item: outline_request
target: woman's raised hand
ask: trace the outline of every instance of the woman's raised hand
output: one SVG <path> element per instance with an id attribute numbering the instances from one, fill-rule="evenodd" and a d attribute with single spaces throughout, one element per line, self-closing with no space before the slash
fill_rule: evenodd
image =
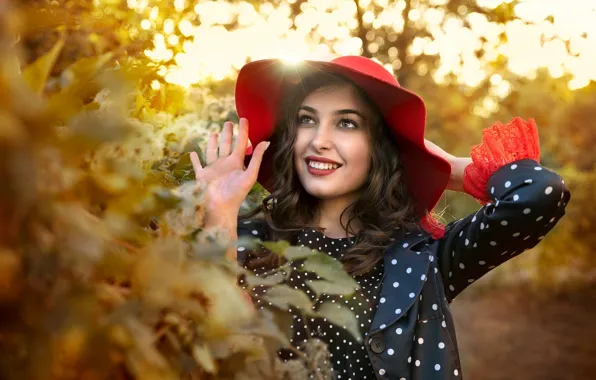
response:
<path id="1" fill-rule="evenodd" d="M 233 130 L 232 122 L 224 122 L 223 135 L 218 149 L 218 133 L 211 134 L 206 151 L 206 167 L 203 168 L 196 152 L 190 154 L 197 181 L 207 185 L 207 211 L 228 216 L 238 215 L 239 210 L 242 203 L 255 183 L 265 150 L 269 147 L 269 142 L 262 142 L 254 149 L 248 168 L 243 167 L 248 141 L 248 120 L 242 117 L 239 122 L 239 129 L 236 144 L 232 150 Z"/>

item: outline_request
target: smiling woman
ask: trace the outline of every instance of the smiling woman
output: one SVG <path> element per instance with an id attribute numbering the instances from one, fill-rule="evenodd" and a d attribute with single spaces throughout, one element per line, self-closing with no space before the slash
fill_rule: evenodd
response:
<path id="1" fill-rule="evenodd" d="M 195 154 L 198 180 L 207 179 L 211 210 L 224 217 L 210 222 L 224 224 L 232 235 L 258 237 L 263 241 L 280 240 L 326 253 L 317 265 L 300 255 L 283 263 L 279 256 L 271 251 L 238 246 L 237 261 L 258 276 L 260 284 L 282 281 L 307 295 L 301 310 L 291 308 L 292 349 L 279 351 L 283 360 L 295 359 L 299 350 L 308 353 L 308 339 L 315 337 L 326 344 L 330 354 L 323 364 L 332 367 L 330 375 L 318 367 L 309 375 L 327 379 L 461 379 L 461 367 L 449 303 L 462 291 L 492 269 L 539 243 L 563 215 L 571 195 L 558 175 L 540 165 L 536 124 L 516 118 L 506 125 L 497 124 L 485 130 L 483 142 L 471 150 L 472 159 L 455 157 L 424 140 L 426 109 L 421 97 L 401 87 L 390 73 L 374 61 L 350 55 L 329 62 L 309 61 L 289 68 L 277 59 L 249 62 L 241 69 L 236 86 L 236 103 L 240 119 L 239 140 L 231 155 L 232 127 L 227 123 L 219 151 L 213 137 L 207 150 L 208 168 L 202 169 Z M 485 205 L 475 213 L 442 227 L 436 223 L 430 213 L 445 189 L 463 190 Z M 318 271 L 312 269 L 335 264 L 343 266 L 360 288 L 339 285 L 321 290 Z M 271 192 L 258 208 L 238 219 L 237 209 L 257 177 L 260 183 Z M 363 343 L 347 333 L 347 326 L 310 311 L 317 312 L 347 308 L 355 314 L 354 326 L 365 338 Z M 256 308 L 274 307 L 265 296 L 270 296 L 267 286 L 246 283 L 242 278 L 240 284 L 252 295 Z M 248 139 L 257 144 L 254 154 L 240 162 Z M 271 141 L 271 148 L 265 152 L 265 141 Z"/>
<path id="2" fill-rule="evenodd" d="M 331 238 L 358 236 L 358 243 L 342 258 L 349 273 L 360 274 L 368 272 L 383 258 L 383 247 L 389 246 L 392 233 L 397 229 L 415 227 L 421 218 L 407 190 L 398 148 L 377 107 L 362 90 L 341 74 L 323 71 L 306 76 L 285 97 L 280 119 L 271 140 L 277 150 L 271 160 L 278 175 L 274 177 L 271 196 L 263 203 L 275 200 L 275 207 L 270 210 L 265 206 L 254 210 L 248 218 L 262 210 L 277 239 L 292 241 L 296 233 L 311 227 Z M 330 161 L 336 164 L 337 168 L 323 166 Z M 277 256 L 271 255 L 267 260 L 277 261 Z M 383 204 L 382 208 L 370 207 Z"/>
<path id="3" fill-rule="evenodd" d="M 371 146 L 366 121 L 362 115 L 365 107 L 351 86 L 347 85 L 322 88 L 308 95 L 300 108 L 298 115 L 296 137 L 294 148 L 294 161 L 297 173 L 302 185 L 309 194 L 319 199 L 319 214 L 315 223 L 329 231 L 337 227 L 333 224 L 323 225 L 331 221 L 339 220 L 339 214 L 358 198 L 362 187 L 367 180 L 370 168 Z M 332 216 L 329 220 L 320 221 L 321 214 Z M 335 215 L 330 215 L 333 209 L 340 211 Z M 333 235 L 341 231 L 333 231 Z M 327 212 L 320 212 L 323 208 Z"/>

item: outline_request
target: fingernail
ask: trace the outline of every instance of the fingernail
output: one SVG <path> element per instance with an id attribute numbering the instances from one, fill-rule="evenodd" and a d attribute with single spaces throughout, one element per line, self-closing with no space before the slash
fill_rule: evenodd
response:
<path id="1" fill-rule="evenodd" d="M 269 142 L 267 142 L 265 148 L 265 150 L 269 147 L 271 143 Z"/>

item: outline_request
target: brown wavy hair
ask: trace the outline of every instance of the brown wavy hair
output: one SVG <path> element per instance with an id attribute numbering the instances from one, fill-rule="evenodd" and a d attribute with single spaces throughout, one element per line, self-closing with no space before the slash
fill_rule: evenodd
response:
<path id="1" fill-rule="evenodd" d="M 270 240 L 285 240 L 295 245 L 294 236 L 305 228 L 312 228 L 324 232 L 321 228 L 313 224 L 316 215 L 319 200 L 304 189 L 295 170 L 294 155 L 287 152 L 293 152 L 296 136 L 298 110 L 305 98 L 314 91 L 348 85 L 363 102 L 372 116 L 368 130 L 372 148 L 370 172 L 360 191 L 361 196 L 342 212 L 340 220 L 346 233 L 356 236 L 354 245 L 346 251 L 342 259 L 345 270 L 354 276 L 361 275 L 370 271 L 383 257 L 384 252 L 391 241 L 391 236 L 398 228 L 405 229 L 420 227 L 421 216 L 412 197 L 408 191 L 404 179 L 404 170 L 398 148 L 379 110 L 362 90 L 347 78 L 339 74 L 322 71 L 310 75 L 302 79 L 299 85 L 294 86 L 285 97 L 280 117 L 270 142 L 276 148 L 273 156 L 274 172 L 273 192 L 263 200 L 261 205 L 249 212 L 240 216 L 240 220 L 252 219 L 262 212 L 263 218 L 270 230 Z M 266 251 L 265 254 L 251 260 L 250 267 L 280 265 L 281 261 L 277 255 Z M 362 227 L 358 233 L 352 229 L 353 220 L 359 220 Z M 347 225 L 342 224 L 345 212 L 349 212 Z"/>

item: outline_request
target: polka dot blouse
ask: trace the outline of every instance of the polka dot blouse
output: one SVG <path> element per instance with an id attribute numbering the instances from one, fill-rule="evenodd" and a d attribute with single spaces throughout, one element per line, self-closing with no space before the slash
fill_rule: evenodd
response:
<path id="1" fill-rule="evenodd" d="M 293 315 L 291 344 L 301 350 L 304 344 L 309 337 L 320 339 L 328 345 L 334 376 L 338 379 L 375 379 L 374 372 L 363 343 L 358 343 L 346 330 L 331 323 L 325 319 L 304 317 L 290 309 Z M 381 260 L 374 269 L 365 275 L 354 277 L 360 286 L 354 295 L 347 297 L 340 295 L 322 295 L 315 303 L 315 308 L 324 302 L 341 304 L 347 307 L 353 312 L 359 323 L 361 336 L 365 337 L 370 327 L 374 313 L 378 303 L 381 281 L 383 274 L 383 264 Z M 345 251 L 354 244 L 354 238 L 329 238 L 319 231 L 312 229 L 305 229 L 297 236 L 296 245 L 319 250 L 328 254 L 337 260 L 343 257 Z M 298 271 L 303 265 L 302 259 L 291 263 L 293 271 L 287 284 L 307 294 L 313 302 L 317 297 L 306 284 L 306 280 L 315 280 L 321 278 L 314 273 Z M 287 360 L 295 359 L 295 354 L 288 350 L 283 350 L 279 353 L 282 359 Z M 253 288 L 253 293 L 258 294 L 267 291 L 262 287 Z M 265 275 L 269 273 L 262 268 L 254 273 Z M 264 301 L 256 300 L 257 306 L 264 307 Z"/>

